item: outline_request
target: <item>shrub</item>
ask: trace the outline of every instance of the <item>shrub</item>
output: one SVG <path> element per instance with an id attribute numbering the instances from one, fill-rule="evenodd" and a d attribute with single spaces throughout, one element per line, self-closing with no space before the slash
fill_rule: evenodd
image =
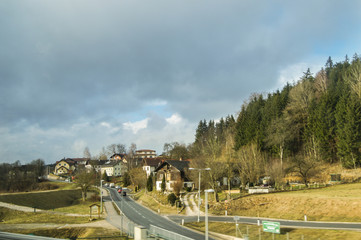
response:
<path id="1" fill-rule="evenodd" d="M 186 187 L 185 189 L 187 192 L 191 192 L 192 191 L 192 187 Z"/>
<path id="2" fill-rule="evenodd" d="M 149 192 L 153 191 L 153 181 L 152 174 L 150 174 L 147 181 L 147 189 Z"/>
<path id="3" fill-rule="evenodd" d="M 177 199 L 176 195 L 173 193 L 172 193 L 168 195 L 168 201 L 173 207 Z"/>

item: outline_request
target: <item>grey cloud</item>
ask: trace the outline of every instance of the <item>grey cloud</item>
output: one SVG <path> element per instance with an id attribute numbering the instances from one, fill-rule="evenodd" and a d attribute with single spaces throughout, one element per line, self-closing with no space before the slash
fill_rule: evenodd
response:
<path id="1" fill-rule="evenodd" d="M 334 53 L 335 45 L 340 52 L 353 39 L 354 43 L 361 38 L 357 32 L 361 18 L 358 12 L 361 6 L 359 1 L 340 2 L 336 1 L 263 1 L 259 2 L 234 0 L 226 1 L 170 1 L 166 0 L 146 1 L 79 1 L 14 0 L 0 2 L 0 125 L 20 131 L 29 125 L 37 124 L 41 128 L 65 128 L 84 120 L 96 123 L 113 118 L 124 121 L 132 114 L 138 114 L 145 104 L 155 99 L 164 99 L 167 103 L 167 113 L 178 113 L 193 123 L 202 119 L 217 118 L 235 113 L 252 92 L 264 92 L 274 87 L 280 70 L 315 55 L 330 51 L 325 58 Z M 162 117 L 154 115 L 149 124 L 156 130 L 164 124 Z"/>

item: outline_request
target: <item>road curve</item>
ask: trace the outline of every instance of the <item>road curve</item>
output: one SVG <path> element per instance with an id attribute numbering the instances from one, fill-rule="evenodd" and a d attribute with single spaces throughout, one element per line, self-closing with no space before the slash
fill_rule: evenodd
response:
<path id="1" fill-rule="evenodd" d="M 148 229 L 150 228 L 150 224 L 166 230 L 197 240 L 204 240 L 205 236 L 204 235 L 191 230 L 181 226 L 165 217 L 159 215 L 142 206 L 127 196 L 120 196 L 115 189 L 109 189 L 108 187 L 110 193 L 113 200 L 119 207 L 122 211 L 126 217 L 135 223 Z"/>

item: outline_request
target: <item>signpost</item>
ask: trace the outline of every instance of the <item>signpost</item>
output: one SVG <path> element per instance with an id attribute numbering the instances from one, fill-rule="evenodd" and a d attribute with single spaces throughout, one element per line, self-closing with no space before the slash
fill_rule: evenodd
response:
<path id="1" fill-rule="evenodd" d="M 278 222 L 262 221 L 263 230 L 264 232 L 268 232 L 273 233 L 280 234 L 280 223 Z"/>
<path id="2" fill-rule="evenodd" d="M 241 219 L 240 218 L 239 216 L 234 216 L 234 218 L 236 225 L 236 238 L 238 238 L 238 225 L 237 221 Z"/>

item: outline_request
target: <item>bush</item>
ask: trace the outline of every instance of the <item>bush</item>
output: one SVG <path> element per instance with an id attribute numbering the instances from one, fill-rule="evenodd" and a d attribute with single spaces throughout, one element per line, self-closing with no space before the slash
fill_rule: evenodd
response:
<path id="1" fill-rule="evenodd" d="M 177 199 L 176 195 L 173 193 L 172 193 L 168 195 L 168 201 L 173 207 Z"/>
<path id="2" fill-rule="evenodd" d="M 54 184 L 50 183 L 46 182 L 48 183 L 45 183 L 39 184 L 37 189 L 40 190 L 52 190 L 57 189 L 60 187 Z"/>
<path id="3" fill-rule="evenodd" d="M 192 188 L 190 187 L 185 187 L 184 189 L 188 192 L 192 192 Z"/>

